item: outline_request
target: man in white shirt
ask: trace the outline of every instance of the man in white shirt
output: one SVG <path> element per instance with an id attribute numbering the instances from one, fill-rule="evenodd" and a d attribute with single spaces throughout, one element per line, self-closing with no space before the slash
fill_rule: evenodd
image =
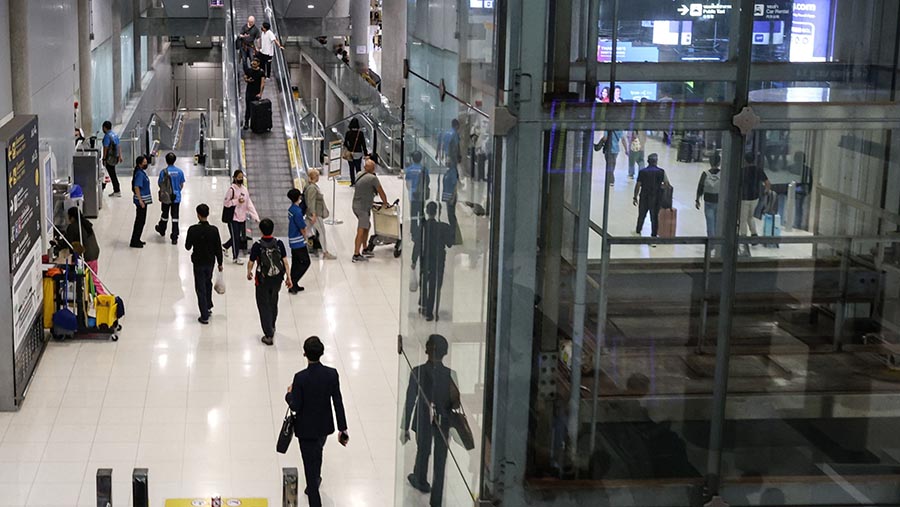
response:
<path id="1" fill-rule="evenodd" d="M 262 33 L 259 39 L 259 44 L 260 46 L 258 55 L 262 61 L 264 69 L 266 73 L 266 78 L 271 78 L 271 65 L 274 55 L 274 49 L 276 45 L 283 50 L 284 48 L 282 44 L 277 39 L 271 29 L 271 25 L 267 22 L 262 23 Z"/>

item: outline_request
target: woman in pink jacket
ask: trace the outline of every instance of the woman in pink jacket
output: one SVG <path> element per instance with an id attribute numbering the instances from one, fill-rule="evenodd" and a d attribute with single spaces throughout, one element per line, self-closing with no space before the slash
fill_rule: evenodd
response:
<path id="1" fill-rule="evenodd" d="M 240 170 L 236 170 L 233 175 L 232 184 L 226 192 L 224 202 L 226 208 L 234 208 L 233 218 L 230 224 L 230 240 L 223 245 L 224 249 L 232 248 L 234 263 L 240 265 L 244 264 L 239 256 L 242 244 L 241 239 L 246 237 L 246 221 L 248 216 L 257 222 L 260 220 L 257 212 L 250 198 L 249 191 L 244 184 L 244 173 Z"/>

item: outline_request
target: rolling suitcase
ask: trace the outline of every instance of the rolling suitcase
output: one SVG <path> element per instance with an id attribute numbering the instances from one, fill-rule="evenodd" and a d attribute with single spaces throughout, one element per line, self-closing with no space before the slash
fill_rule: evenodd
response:
<path id="1" fill-rule="evenodd" d="M 677 209 L 673 208 L 664 208 L 659 211 L 658 237 L 671 238 L 676 237 L 677 221 Z"/>
<path id="2" fill-rule="evenodd" d="M 270 99 L 262 99 L 260 100 L 251 102 L 251 130 L 255 133 L 262 133 L 270 131 L 272 128 L 272 105 Z"/>
<path id="3" fill-rule="evenodd" d="M 763 235 L 770 237 L 781 237 L 781 217 L 777 214 L 767 214 L 769 213 L 763 215 Z M 779 248 L 780 245 L 768 243 L 764 245 L 767 248 Z"/>

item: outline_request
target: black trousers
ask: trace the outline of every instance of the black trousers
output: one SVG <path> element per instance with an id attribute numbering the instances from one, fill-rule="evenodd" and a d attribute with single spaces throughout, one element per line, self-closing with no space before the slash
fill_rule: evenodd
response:
<path id="1" fill-rule="evenodd" d="M 291 248 L 292 260 L 290 278 L 293 285 L 296 286 L 305 274 L 311 265 L 311 261 L 308 249 L 307 247 L 300 248 Z"/>
<path id="2" fill-rule="evenodd" d="M 147 211 L 147 205 L 143 206 L 143 207 L 138 204 L 135 204 L 136 212 L 131 241 L 131 245 L 136 245 L 141 243 L 141 237 L 146 223 Z"/>
<path id="3" fill-rule="evenodd" d="M 267 55 L 261 52 L 257 52 L 256 56 L 260 61 L 262 69 L 265 71 L 266 77 L 267 79 L 271 77 L 271 68 L 273 56 Z"/>
<path id="4" fill-rule="evenodd" d="M 434 317 L 438 315 L 440 304 L 440 293 L 443 281 L 445 265 L 445 258 L 438 257 L 437 259 L 423 259 L 421 269 L 420 305 L 423 314 L 427 317 Z M 439 248 L 439 246 L 423 245 L 426 250 L 425 256 L 430 255 L 429 248 Z"/>
<path id="5" fill-rule="evenodd" d="M 261 325 L 263 332 L 266 337 L 274 337 L 276 329 L 276 324 L 278 313 L 278 302 L 282 279 L 261 279 L 256 287 L 256 301 Z"/>
<path id="6" fill-rule="evenodd" d="M 449 438 L 449 426 L 439 428 L 437 424 L 427 421 L 422 424 L 417 424 L 415 428 L 417 450 L 413 474 L 419 484 L 427 484 L 428 463 L 432 453 L 432 443 L 434 455 L 430 502 L 430 507 L 438 507 L 442 505 L 444 483 L 448 449 L 445 438 Z"/>
<path id="7" fill-rule="evenodd" d="M 251 90 L 245 90 L 245 107 L 244 126 L 249 127 L 251 118 L 252 108 L 252 102 L 259 100 L 255 94 L 251 94 Z"/>
<path id="8" fill-rule="evenodd" d="M 225 248 L 231 248 L 233 252 L 233 258 L 237 259 L 240 251 L 243 247 L 246 236 L 246 222 L 240 222 L 232 221 L 229 225 L 230 239 L 222 246 Z"/>
<path id="9" fill-rule="evenodd" d="M 351 184 L 355 185 L 357 174 L 361 169 L 363 158 L 359 159 L 352 159 L 348 161 L 350 174 Z"/>
<path id="10" fill-rule="evenodd" d="M 200 265 L 194 264 L 193 271 L 195 286 L 195 290 L 197 297 L 200 316 L 206 321 L 209 317 L 212 306 L 212 292 L 213 288 L 212 279 L 214 271 L 214 264 L 204 265 Z"/>
<path id="11" fill-rule="evenodd" d="M 105 165 L 108 174 L 113 188 L 113 192 L 118 193 L 120 192 L 120 184 L 116 172 L 116 167 L 111 165 Z"/>
<path id="12" fill-rule="evenodd" d="M 658 222 L 659 218 L 660 204 L 658 200 L 653 200 L 642 198 L 639 201 L 639 212 L 636 230 L 639 235 L 641 233 L 647 214 L 650 213 L 651 229 L 651 237 L 657 237 L 658 233 Z"/>
<path id="13" fill-rule="evenodd" d="M 327 437 L 315 439 L 298 439 L 302 458 L 306 483 L 306 491 L 310 507 L 322 507 L 322 502 L 319 487 L 323 457 L 323 451 Z"/>
<path id="14" fill-rule="evenodd" d="M 175 203 L 169 204 L 161 203 L 162 212 L 161 217 L 157 227 L 159 233 L 164 236 L 167 228 L 170 213 L 171 211 L 172 224 L 171 239 L 176 240 L 179 235 L 179 225 L 180 203 Z"/>

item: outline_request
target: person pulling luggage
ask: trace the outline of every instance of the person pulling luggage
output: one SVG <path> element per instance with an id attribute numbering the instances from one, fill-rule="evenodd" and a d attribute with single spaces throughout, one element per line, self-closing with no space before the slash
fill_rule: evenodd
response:
<path id="1" fill-rule="evenodd" d="M 245 94 L 245 114 L 243 127 L 244 131 L 250 128 L 250 121 L 253 108 L 252 103 L 261 99 L 265 86 L 266 79 L 265 72 L 260 66 L 260 59 L 254 58 L 251 63 L 249 69 L 245 72 L 244 79 L 246 83 Z"/>

